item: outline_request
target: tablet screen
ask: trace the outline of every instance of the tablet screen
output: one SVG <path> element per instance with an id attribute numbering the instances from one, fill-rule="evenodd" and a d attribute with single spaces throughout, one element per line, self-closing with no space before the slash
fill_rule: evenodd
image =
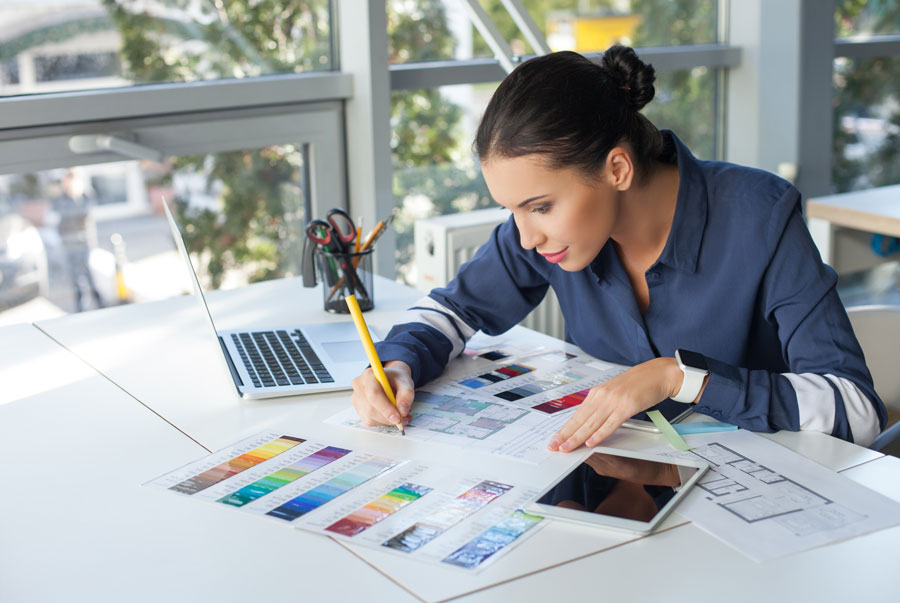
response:
<path id="1" fill-rule="evenodd" d="M 685 486 L 692 485 L 698 472 L 702 472 L 702 466 L 661 461 L 645 455 L 617 451 L 609 453 L 597 451 L 555 483 L 538 498 L 536 503 L 545 514 L 566 519 L 579 520 L 639 531 L 649 531 L 671 508 L 678 497 L 686 491 Z"/>

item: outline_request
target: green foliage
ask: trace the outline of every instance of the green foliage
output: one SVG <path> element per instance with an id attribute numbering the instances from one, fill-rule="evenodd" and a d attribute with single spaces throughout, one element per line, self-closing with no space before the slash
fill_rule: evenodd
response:
<path id="1" fill-rule="evenodd" d="M 219 0 L 214 3 L 202 3 L 208 13 L 193 22 L 163 19 L 142 10 L 143 3 L 132 0 L 102 0 L 122 38 L 121 56 L 127 76 L 137 83 L 229 78 L 330 68 L 329 0 L 260 0 L 248 3 L 244 0 Z M 251 282 L 297 273 L 303 202 L 301 193 L 302 155 L 295 146 L 283 145 L 260 149 L 181 157 L 172 160 L 172 168 L 207 175 L 207 191 L 216 194 L 222 211 L 189 207 L 183 199 L 177 204 L 189 250 L 201 258 L 202 272 L 213 289 L 221 285 L 228 271 L 239 267 Z M 166 9 L 181 10 L 197 4 L 188 0 L 165 0 Z"/>
<path id="2" fill-rule="evenodd" d="M 657 127 L 671 129 L 685 142 L 696 156 L 710 160 L 715 157 L 716 94 L 715 71 L 705 68 L 661 73 L 657 73 L 656 97 L 644 110 L 645 114 Z M 638 47 L 708 43 L 715 41 L 715 0 L 632 0 L 632 11 L 644 17 L 636 30 L 633 44 Z"/>
<path id="3" fill-rule="evenodd" d="M 835 92 L 833 118 L 834 143 L 832 157 L 832 183 L 836 192 L 841 192 L 900 183 L 900 114 L 897 82 L 900 81 L 900 58 L 878 57 L 858 60 L 838 59 L 834 62 L 834 86 Z M 836 11 L 836 36 L 843 37 L 864 34 L 897 33 L 900 29 L 900 4 L 883 0 L 842 0 Z M 854 118 L 871 119 L 870 124 L 879 124 L 886 134 L 874 150 L 868 153 L 860 151 L 861 133 L 853 131 Z M 849 121 L 850 128 L 844 128 L 844 119 Z"/>
<path id="4" fill-rule="evenodd" d="M 848 37 L 857 35 L 882 34 L 894 34 L 900 32 L 900 11 L 895 0 L 838 0 L 835 15 L 836 37 Z"/>
<path id="5" fill-rule="evenodd" d="M 462 109 L 443 96 L 438 89 L 396 91 L 392 96 L 392 131 L 393 187 L 396 204 L 401 210 L 394 224 L 397 235 L 396 261 L 399 266 L 409 265 L 413 260 L 413 240 L 415 219 L 422 217 L 421 212 L 405 211 L 406 205 L 422 199 L 428 206 L 427 215 L 440 215 L 490 206 L 491 202 L 485 186 L 468 150 L 469 143 L 458 127 L 462 118 Z M 388 1 L 389 59 L 391 63 L 425 61 L 453 57 L 455 42 L 448 27 L 442 3 L 426 0 L 409 0 L 404 2 Z"/>

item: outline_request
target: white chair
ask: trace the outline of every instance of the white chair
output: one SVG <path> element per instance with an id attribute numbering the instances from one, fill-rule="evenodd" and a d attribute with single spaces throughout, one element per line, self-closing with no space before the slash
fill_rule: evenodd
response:
<path id="1" fill-rule="evenodd" d="M 856 336 L 863 350 L 868 367 L 872 375 L 875 389 L 887 407 L 900 412 L 900 306 L 870 305 L 846 308 Z M 882 432 L 871 445 L 871 449 L 880 450 L 900 435 L 900 421 Z"/>

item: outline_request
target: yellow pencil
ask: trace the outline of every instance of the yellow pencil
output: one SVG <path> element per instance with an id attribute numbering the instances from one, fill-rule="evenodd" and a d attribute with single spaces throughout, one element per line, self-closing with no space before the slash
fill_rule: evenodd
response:
<path id="1" fill-rule="evenodd" d="M 347 305 L 367 355 L 370 364 L 377 380 L 381 385 L 390 402 L 396 407 L 397 403 L 394 395 L 373 342 L 369 331 L 357 301 L 354 295 L 350 295 L 344 298 Z M 395 425 L 402 435 L 405 435 L 405 431 L 402 421 Z"/>

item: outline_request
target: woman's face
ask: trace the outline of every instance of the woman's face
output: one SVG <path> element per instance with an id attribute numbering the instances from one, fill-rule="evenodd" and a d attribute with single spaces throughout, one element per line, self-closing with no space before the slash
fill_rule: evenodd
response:
<path id="1" fill-rule="evenodd" d="M 512 211 L 520 236 L 520 244 L 525 250 L 535 249 L 548 261 L 568 271 L 578 271 L 589 265 L 596 257 L 612 233 L 619 211 L 619 192 L 602 177 L 592 184 L 579 172 L 573 168 L 549 169 L 540 155 L 532 154 L 513 158 L 492 157 L 482 164 L 482 172 L 494 201 Z"/>

